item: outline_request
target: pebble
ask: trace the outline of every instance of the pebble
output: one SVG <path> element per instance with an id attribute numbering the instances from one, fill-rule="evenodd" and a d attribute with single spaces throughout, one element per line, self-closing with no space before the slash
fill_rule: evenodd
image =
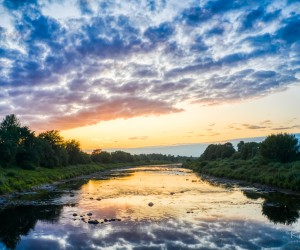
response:
<path id="1" fill-rule="evenodd" d="M 147 204 L 149 205 L 148 206 L 152 207 L 152 206 L 155 204 L 151 202 Z"/>

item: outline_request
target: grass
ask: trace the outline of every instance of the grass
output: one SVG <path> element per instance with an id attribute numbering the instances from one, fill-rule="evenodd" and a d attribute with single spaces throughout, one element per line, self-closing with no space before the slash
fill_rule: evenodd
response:
<path id="1" fill-rule="evenodd" d="M 34 186 L 53 183 L 53 182 L 72 178 L 84 175 L 106 170 L 125 166 L 144 165 L 143 163 L 121 163 L 99 164 L 94 164 L 75 165 L 50 169 L 46 168 L 37 168 L 34 170 L 25 170 L 17 167 L 5 168 L 0 168 L 0 194 L 4 194 L 17 191 L 22 191 L 27 190 Z M 159 164 L 158 161 L 154 163 Z"/>
<path id="2" fill-rule="evenodd" d="M 254 158 L 250 160 L 236 160 L 228 159 L 224 160 L 208 161 L 200 161 L 198 160 L 187 162 L 183 166 L 200 173 L 219 177 L 223 177 L 240 180 L 244 180 L 253 183 L 258 183 L 281 188 L 297 191 L 300 191 L 300 161 L 291 162 L 289 163 L 269 162 L 261 158 Z"/>

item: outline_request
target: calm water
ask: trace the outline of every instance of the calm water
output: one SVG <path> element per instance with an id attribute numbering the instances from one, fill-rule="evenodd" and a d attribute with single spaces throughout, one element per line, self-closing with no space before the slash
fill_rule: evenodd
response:
<path id="1" fill-rule="evenodd" d="M 200 249 L 300 249 L 300 196 L 290 195 L 274 192 L 267 192 L 249 187 L 239 187 L 235 185 L 217 185 L 204 180 L 194 173 L 186 169 L 169 166 L 152 166 L 114 170 L 98 176 L 73 181 L 57 186 L 52 191 L 47 190 L 24 194 L 10 201 L 12 205 L 0 210 L 0 249 L 12 248 L 21 249 Z M 89 221 L 97 220 L 100 224 L 90 224 Z M 153 206 L 148 205 L 153 202 Z"/>

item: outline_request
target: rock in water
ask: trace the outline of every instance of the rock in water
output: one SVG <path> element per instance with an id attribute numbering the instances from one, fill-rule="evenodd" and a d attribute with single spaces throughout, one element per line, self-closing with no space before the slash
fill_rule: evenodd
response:
<path id="1" fill-rule="evenodd" d="M 87 222 L 90 224 L 98 224 L 100 222 L 97 220 L 91 220 Z"/>
<path id="2" fill-rule="evenodd" d="M 151 202 L 147 204 L 149 205 L 148 206 L 152 207 L 152 206 L 155 204 Z"/>

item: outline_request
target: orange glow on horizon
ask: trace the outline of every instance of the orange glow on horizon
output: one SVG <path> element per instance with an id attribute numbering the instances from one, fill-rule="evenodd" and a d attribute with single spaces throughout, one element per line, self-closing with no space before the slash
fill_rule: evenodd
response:
<path id="1" fill-rule="evenodd" d="M 190 105 L 186 105 L 183 112 L 159 116 L 137 117 L 126 119 L 118 119 L 109 121 L 105 121 L 95 125 L 88 126 L 62 131 L 62 135 L 67 139 L 73 138 L 79 140 L 84 150 L 99 148 L 105 149 L 110 148 L 132 148 L 152 146 L 166 146 L 173 145 L 222 141 L 239 138 L 243 138 L 263 136 L 273 133 L 285 132 L 292 133 L 298 133 L 300 130 L 300 112 L 297 106 L 300 94 L 300 87 L 296 86 L 284 92 L 279 92 L 263 98 L 247 100 L 241 103 L 231 103 L 214 106 L 203 106 L 198 104 Z M 279 105 L 277 100 L 287 100 Z"/>

